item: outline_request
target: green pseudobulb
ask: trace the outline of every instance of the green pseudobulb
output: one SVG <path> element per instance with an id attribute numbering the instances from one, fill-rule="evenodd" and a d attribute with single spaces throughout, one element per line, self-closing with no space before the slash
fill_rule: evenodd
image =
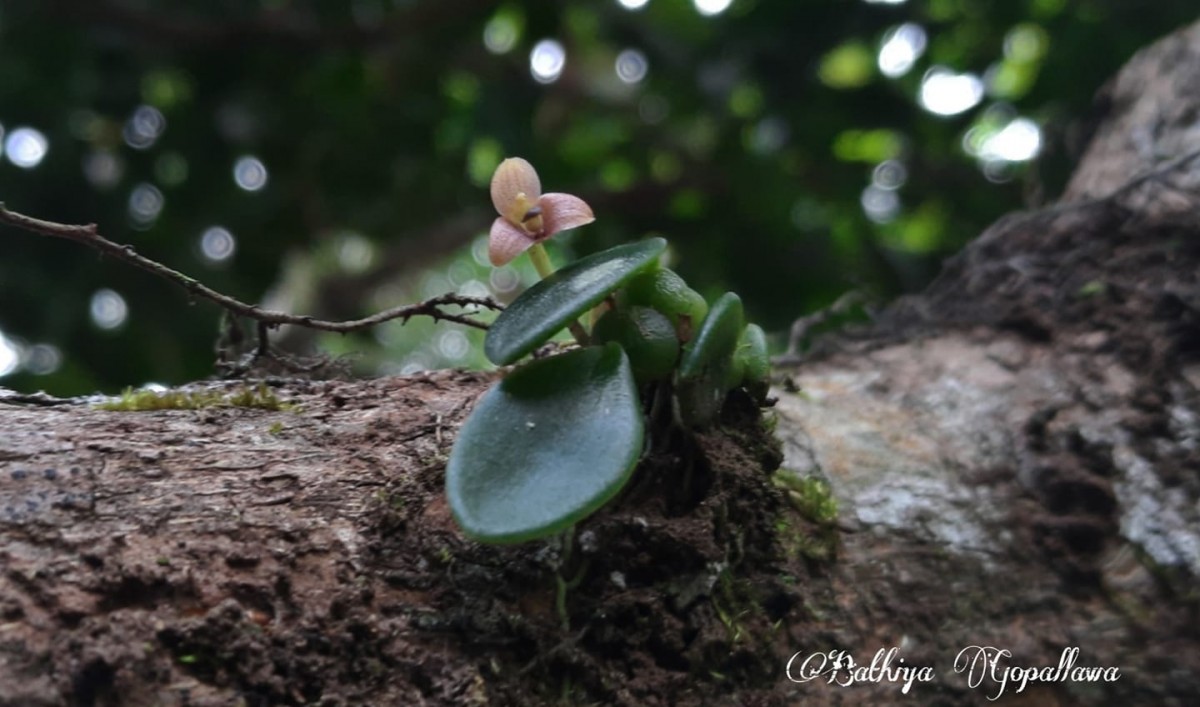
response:
<path id="1" fill-rule="evenodd" d="M 625 310 L 614 309 L 606 312 L 596 324 L 592 333 L 596 344 L 615 342 L 624 349 L 629 358 L 634 375 L 639 385 L 668 376 L 674 368 L 679 358 L 680 348 L 674 325 L 664 314 L 648 307 L 633 306 Z"/>
<path id="2" fill-rule="evenodd" d="M 743 373 L 735 363 L 735 354 L 741 334 L 745 327 L 743 304 L 735 293 L 727 293 L 715 301 L 692 341 L 685 349 L 678 372 L 678 395 L 682 416 L 688 425 L 701 427 L 711 423 L 720 409 L 727 392 L 738 384 Z"/>
<path id="3" fill-rule="evenodd" d="M 625 289 L 625 300 L 627 304 L 649 307 L 666 315 L 676 329 L 679 340 L 685 342 L 691 340 L 697 328 L 707 315 L 708 305 L 700 294 L 688 286 L 684 280 L 672 270 L 665 268 L 644 271 L 631 279 Z"/>

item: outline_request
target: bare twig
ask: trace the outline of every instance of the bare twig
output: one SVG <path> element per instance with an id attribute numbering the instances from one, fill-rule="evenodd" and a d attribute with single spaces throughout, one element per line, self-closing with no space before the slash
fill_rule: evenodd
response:
<path id="1" fill-rule="evenodd" d="M 843 294 L 831 305 L 827 308 L 799 318 L 794 321 L 790 329 L 787 349 L 785 353 L 775 359 L 774 363 L 790 363 L 800 360 L 800 348 L 810 330 L 824 323 L 833 317 L 844 314 L 852 308 L 866 301 L 866 297 L 861 291 L 852 290 Z"/>
<path id="2" fill-rule="evenodd" d="M 132 246 L 118 244 L 101 237 L 95 224 L 69 225 L 42 220 L 11 211 L 0 201 L 0 222 L 34 233 L 78 242 L 181 286 L 193 296 L 213 302 L 231 314 L 258 322 L 259 355 L 266 355 L 267 329 L 287 324 L 318 330 L 340 333 L 359 331 L 396 319 L 406 320 L 415 316 L 424 316 L 486 330 L 489 326 L 466 315 L 445 312 L 442 308 L 452 306 L 474 306 L 497 310 L 503 308 L 490 297 L 472 297 L 448 294 L 417 303 L 395 307 L 361 319 L 346 321 L 330 321 L 265 309 L 245 303 L 218 292 L 190 277 L 136 253 Z"/>

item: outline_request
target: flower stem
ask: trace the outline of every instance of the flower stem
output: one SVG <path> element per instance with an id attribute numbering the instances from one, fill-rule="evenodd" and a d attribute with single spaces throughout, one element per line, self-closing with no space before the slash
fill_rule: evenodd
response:
<path id="1" fill-rule="evenodd" d="M 544 247 L 541 243 L 535 243 L 527 252 L 537 272 L 542 279 L 547 278 L 555 271 Z M 581 346 L 587 346 L 589 342 L 589 335 L 577 321 L 573 320 L 567 325 L 576 341 Z"/>
<path id="2" fill-rule="evenodd" d="M 544 247 L 541 243 L 535 243 L 527 251 L 534 266 L 540 277 L 544 279 L 550 276 L 554 271 L 548 255 Z"/>

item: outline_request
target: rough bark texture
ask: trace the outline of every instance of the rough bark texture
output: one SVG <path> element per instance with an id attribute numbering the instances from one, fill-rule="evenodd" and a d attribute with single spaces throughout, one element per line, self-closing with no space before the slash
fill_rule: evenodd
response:
<path id="1" fill-rule="evenodd" d="M 1011 684 L 1000 701 L 1009 704 L 1190 704 L 1200 692 L 1200 625 L 1195 580 L 1200 571 L 1200 249 L 1198 134 L 1200 24 L 1138 55 L 1108 91 L 1110 111 L 1063 205 L 1003 219 L 957 256 L 924 295 L 895 303 L 868 331 L 825 342 L 810 360 L 780 373 L 775 446 L 746 398 L 732 396 L 718 428 L 681 454 L 695 461 L 685 495 L 680 457 L 651 457 L 621 500 L 580 527 L 569 563 L 552 543 L 488 549 L 458 535 L 441 494 L 443 466 L 456 429 L 491 376 L 453 372 L 365 382 L 287 383 L 275 391 L 299 410 L 270 412 L 233 408 L 156 412 L 106 412 L 86 406 L 0 409 L 0 705 L 300 704 L 957 704 L 985 702 L 999 687 L 988 680 L 976 689 L 952 669 L 956 654 L 970 644 L 1006 648 L 1018 666 L 1055 666 L 1065 647 L 1080 648 L 1079 665 L 1120 667 L 1120 681 Z M 931 666 L 937 677 L 901 693 L 902 680 L 792 683 L 784 672 L 789 657 L 844 649 L 861 662 L 894 645 L 907 666 Z M 555 573 L 583 578 L 567 596 L 568 627 L 555 609 Z M 837 521 L 829 524 L 821 488 L 811 478 L 826 479 L 838 504 Z"/>

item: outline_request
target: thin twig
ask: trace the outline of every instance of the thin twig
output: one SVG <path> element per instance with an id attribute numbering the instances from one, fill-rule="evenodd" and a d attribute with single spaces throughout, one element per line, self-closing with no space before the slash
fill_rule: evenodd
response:
<path id="1" fill-rule="evenodd" d="M 259 347 L 266 347 L 266 329 L 288 324 L 317 330 L 344 333 L 367 329 L 391 320 L 423 316 L 485 330 L 489 326 L 466 315 L 443 312 L 441 308 L 448 306 L 475 306 L 498 310 L 503 308 L 490 297 L 473 297 L 448 294 L 417 303 L 395 307 L 361 319 L 345 321 L 330 321 L 265 309 L 245 303 L 216 291 L 190 277 L 136 253 L 132 246 L 117 244 L 100 236 L 96 224 L 76 225 L 62 224 L 39 219 L 8 210 L 0 201 L 0 222 L 34 233 L 78 242 L 181 286 L 193 296 L 211 301 L 232 314 L 259 322 Z"/>
<path id="2" fill-rule="evenodd" d="M 778 364 L 794 362 L 800 360 L 800 348 L 808 334 L 812 329 L 823 324 L 831 318 L 844 314 L 852 308 L 866 301 L 866 297 L 861 291 L 851 290 L 840 296 L 832 305 L 827 308 L 799 318 L 794 321 L 790 329 L 787 349 L 785 353 L 776 358 L 773 362 Z"/>

